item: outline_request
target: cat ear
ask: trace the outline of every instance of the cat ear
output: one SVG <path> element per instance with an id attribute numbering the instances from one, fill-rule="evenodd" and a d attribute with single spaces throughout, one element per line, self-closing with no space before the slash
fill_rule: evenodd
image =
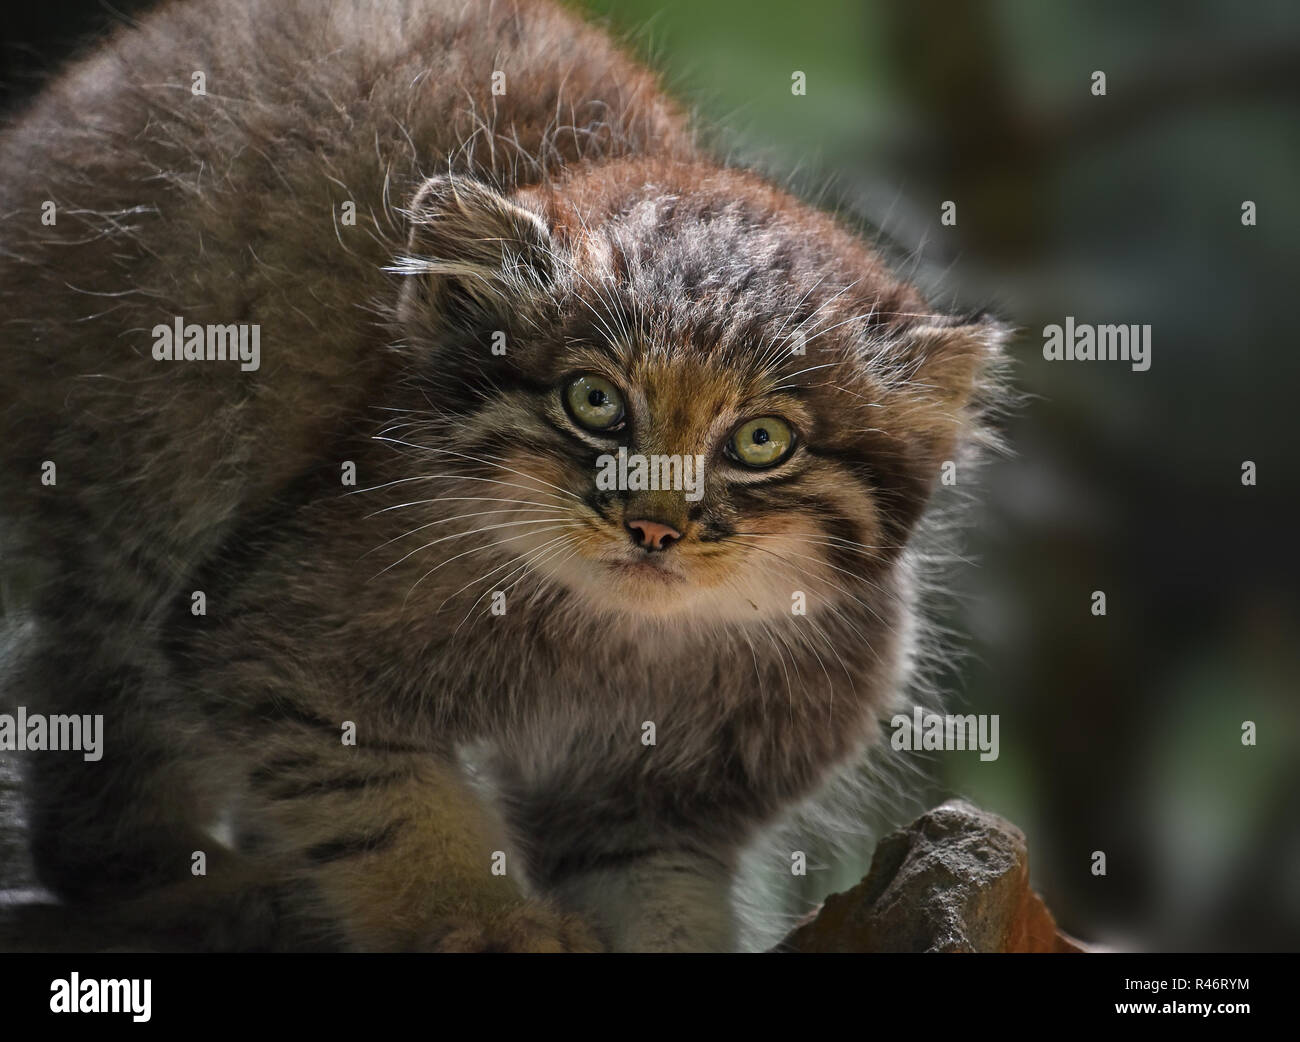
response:
<path id="1" fill-rule="evenodd" d="M 472 178 L 448 175 L 426 179 L 407 210 L 410 226 L 407 254 L 389 269 L 408 276 L 402 290 L 402 315 L 460 327 L 480 327 L 484 322 L 515 314 L 546 289 L 552 277 L 551 234 L 542 217 Z"/>
<path id="2" fill-rule="evenodd" d="M 1012 329 L 990 315 L 983 313 L 969 319 L 955 319 L 915 327 L 908 332 L 904 384 L 909 429 L 920 444 L 922 457 L 935 464 L 951 457 L 961 443 L 981 421 L 1000 383 L 999 375 L 1004 359 L 1004 348 Z"/>
<path id="3" fill-rule="evenodd" d="M 890 493 L 887 521 L 903 538 L 923 511 L 947 462 L 957 465 L 956 480 L 961 481 L 960 462 L 968 458 L 972 447 L 996 443 L 989 430 L 989 414 L 1000 405 L 1003 392 L 1004 347 L 1012 334 L 1011 328 L 987 314 L 970 319 L 940 320 L 909 329 L 903 349 L 890 366 L 885 402 L 889 411 L 889 440 L 882 448 L 880 461 Z"/>

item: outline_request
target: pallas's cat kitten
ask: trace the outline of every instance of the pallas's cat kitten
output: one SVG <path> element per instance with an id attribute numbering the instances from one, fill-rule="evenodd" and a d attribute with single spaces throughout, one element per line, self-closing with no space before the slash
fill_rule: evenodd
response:
<path id="1" fill-rule="evenodd" d="M 415 950 L 729 949 L 737 944 L 733 883 L 742 851 L 863 755 L 907 680 L 915 615 L 913 538 L 945 461 L 963 459 L 981 439 L 1001 333 L 991 321 L 940 314 L 850 232 L 757 176 L 704 156 L 651 76 L 578 18 L 547 2 L 218 0 L 169 5 L 97 46 L 8 124 L 0 140 L 4 552 L 28 574 L 5 656 L 5 704 L 32 714 L 103 715 L 102 758 L 68 750 L 24 752 L 33 857 L 41 880 L 66 901 L 156 914 L 230 898 L 268 933 L 198 943 Z"/>

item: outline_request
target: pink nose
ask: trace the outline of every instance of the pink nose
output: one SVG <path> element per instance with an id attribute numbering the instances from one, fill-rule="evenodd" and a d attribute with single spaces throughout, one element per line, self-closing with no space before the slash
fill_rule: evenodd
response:
<path id="1" fill-rule="evenodd" d="M 665 550 L 681 538 L 681 533 L 669 525 L 649 520 L 632 520 L 625 523 L 636 544 L 651 552 Z"/>

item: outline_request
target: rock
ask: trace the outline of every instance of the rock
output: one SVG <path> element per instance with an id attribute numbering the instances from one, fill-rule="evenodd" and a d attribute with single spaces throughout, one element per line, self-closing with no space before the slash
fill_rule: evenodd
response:
<path id="1" fill-rule="evenodd" d="M 888 835 L 879 843 L 868 876 L 848 892 L 829 896 L 814 918 L 796 928 L 776 950 L 791 952 L 1079 952 L 1087 948 L 1058 930 L 1050 912 L 1029 886 L 1028 854 L 1024 835 L 1008 821 L 961 800 L 951 800 L 925 814 L 909 826 Z"/>

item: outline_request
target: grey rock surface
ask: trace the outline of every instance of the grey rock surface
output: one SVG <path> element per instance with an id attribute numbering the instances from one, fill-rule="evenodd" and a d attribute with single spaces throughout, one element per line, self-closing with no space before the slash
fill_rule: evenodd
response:
<path id="1" fill-rule="evenodd" d="M 868 877 L 847 892 L 829 896 L 816 916 L 795 930 L 780 949 L 795 952 L 1082 952 L 1082 946 L 1060 933 L 1041 899 L 1029 887 L 1028 853 L 1023 833 L 1006 820 L 962 800 L 951 800 L 928 812 L 909 825 L 886 836 L 878 845 Z"/>

